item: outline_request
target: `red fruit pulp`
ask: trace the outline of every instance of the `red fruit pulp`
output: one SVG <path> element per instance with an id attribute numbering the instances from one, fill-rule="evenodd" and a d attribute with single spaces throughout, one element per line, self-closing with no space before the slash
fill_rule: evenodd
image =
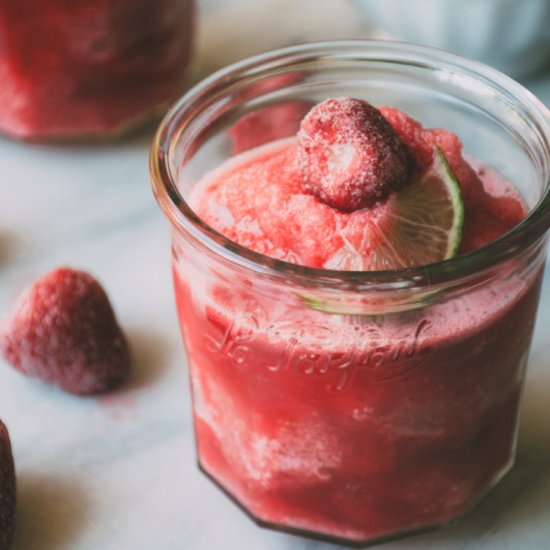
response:
<path id="1" fill-rule="evenodd" d="M 267 143 L 283 138 L 295 135 L 299 128 L 300 122 L 311 107 L 311 103 L 303 101 L 290 101 L 265 107 L 247 114 L 238 120 L 229 130 L 232 142 L 233 153 L 237 154 Z"/>
<path id="2" fill-rule="evenodd" d="M 26 0 L 22 2 L 1 2 L 0 7 L 0 33 L 2 40 L 0 51 L 0 131 L 17 137 L 34 138 L 96 135 L 114 131 L 158 107 L 176 95 L 182 80 L 183 72 L 189 60 L 193 22 L 194 0 Z"/>
<path id="3" fill-rule="evenodd" d="M 305 307 L 289 288 L 225 267 L 176 238 L 173 270 L 178 311 L 189 359 L 199 460 L 204 469 L 260 521 L 347 540 L 366 541 L 448 521 L 466 512 L 508 469 L 513 461 L 519 401 L 540 289 L 542 257 L 526 269 L 513 262 L 492 279 L 467 292 L 428 307 L 377 316 L 334 315 Z M 363 236 L 383 211 L 378 208 L 342 213 L 305 192 L 296 159 L 296 141 L 288 140 L 244 154 L 206 177 L 189 199 L 198 214 L 214 228 L 240 244 L 261 253 L 313 267 L 322 267 L 347 240 L 365 255 L 377 244 Z M 483 179 L 462 157 L 460 140 L 448 131 L 426 130 L 399 110 L 382 110 L 412 152 L 418 166 L 428 165 L 435 144 L 444 151 L 459 179 L 464 194 L 466 215 L 462 252 L 470 251 L 505 233 L 525 216 L 525 208 L 508 183 L 493 171 L 485 169 Z"/>
<path id="4" fill-rule="evenodd" d="M 375 254 L 380 233 L 375 229 L 384 223 L 387 205 L 383 203 L 350 212 L 343 212 L 312 196 L 303 180 L 299 147 L 293 139 L 266 146 L 237 157 L 205 177 L 194 189 L 190 201 L 199 216 L 230 239 L 252 250 L 275 258 L 313 267 L 326 267 L 344 248 L 351 248 L 363 257 Z M 495 171 L 486 168 L 480 169 L 481 175 L 463 159 L 461 141 L 453 133 L 439 129 L 426 129 L 399 110 L 383 108 L 383 112 L 393 124 L 397 133 L 413 153 L 418 169 L 426 168 L 431 162 L 434 146 L 438 146 L 446 155 L 460 183 L 465 204 L 464 227 L 460 252 L 468 252 L 492 241 L 514 227 L 525 216 L 525 208 L 511 185 L 503 180 Z"/>

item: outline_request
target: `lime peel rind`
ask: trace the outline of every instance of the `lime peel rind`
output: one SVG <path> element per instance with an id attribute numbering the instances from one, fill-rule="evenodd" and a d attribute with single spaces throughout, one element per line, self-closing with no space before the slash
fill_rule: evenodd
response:
<path id="1" fill-rule="evenodd" d="M 455 209 L 455 214 L 451 231 L 455 237 L 448 240 L 449 244 L 447 253 L 444 259 L 449 259 L 457 255 L 461 244 L 465 215 L 464 202 L 461 189 L 455 174 L 449 162 L 440 148 L 436 146 L 435 148 L 434 163 L 440 164 L 442 168 L 447 174 L 449 183 L 448 190 Z"/>

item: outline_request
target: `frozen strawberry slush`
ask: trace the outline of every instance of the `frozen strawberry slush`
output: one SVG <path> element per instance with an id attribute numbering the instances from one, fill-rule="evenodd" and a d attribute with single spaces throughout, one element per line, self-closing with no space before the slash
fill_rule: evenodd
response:
<path id="1" fill-rule="evenodd" d="M 0 132 L 25 139 L 63 138 L 68 136 L 97 135 L 119 131 L 170 100 L 178 93 L 190 55 L 195 0 L 25 0 L 21 2 L 1 2 L 0 7 L 0 35 L 2 39 L 0 50 Z"/>
<path id="2" fill-rule="evenodd" d="M 174 270 L 177 305 L 189 359 L 199 460 L 202 468 L 260 522 L 353 541 L 364 541 L 441 523 L 461 515 L 507 472 L 513 461 L 519 399 L 540 287 L 541 266 L 537 264 L 516 277 L 502 277 L 453 299 L 412 310 L 370 316 L 329 314 L 273 292 L 269 282 L 205 275 L 207 267 L 188 261 L 185 251 L 176 247 Z M 378 227 L 385 215 L 386 199 L 349 211 L 327 204 L 328 199 L 343 205 L 339 186 L 311 191 L 304 179 L 301 144 L 293 138 L 278 141 L 239 155 L 206 176 L 195 188 L 189 201 L 199 216 L 219 232 L 245 247 L 274 258 L 317 268 L 329 266 L 345 244 L 365 257 L 377 250 Z M 407 148 L 404 155 L 400 145 L 393 148 L 403 168 L 414 174 L 431 164 L 435 144 L 442 150 L 454 170 L 464 196 L 465 214 L 460 253 L 465 253 L 492 241 L 521 221 L 527 210 L 511 185 L 493 170 L 464 160 L 460 139 L 449 131 L 427 129 L 398 109 L 379 109 Z M 395 168 L 385 169 L 380 155 L 368 166 L 394 185 L 389 193 L 399 192 Z M 347 179 L 346 189 L 354 189 L 355 181 Z"/>
<path id="3" fill-rule="evenodd" d="M 298 159 L 299 148 L 295 140 L 287 140 L 235 158 L 203 180 L 195 190 L 191 201 L 197 214 L 214 228 L 232 240 L 259 253 L 311 267 L 329 267 L 332 260 L 344 246 L 352 247 L 362 256 L 367 256 L 377 248 L 377 241 L 381 236 L 377 228 L 385 219 L 387 203 L 382 203 L 374 208 L 364 208 L 348 212 L 330 206 L 306 190 Z M 498 176 L 495 172 L 481 166 L 477 172 L 462 156 L 462 145 L 458 137 L 449 131 L 438 129 L 425 129 L 416 121 L 397 109 L 381 108 L 381 112 L 393 125 L 414 156 L 418 170 L 425 169 L 432 161 L 434 146 L 438 146 L 446 155 L 460 183 L 465 203 L 465 223 L 462 239 L 461 252 L 467 252 L 491 242 L 515 226 L 525 216 L 525 208 L 511 185 Z"/>

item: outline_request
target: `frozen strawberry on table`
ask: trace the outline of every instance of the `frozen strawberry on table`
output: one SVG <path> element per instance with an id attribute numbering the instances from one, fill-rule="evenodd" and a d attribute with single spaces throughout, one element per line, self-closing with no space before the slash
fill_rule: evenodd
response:
<path id="1" fill-rule="evenodd" d="M 112 389 L 121 383 L 129 374 L 131 363 L 127 341 L 118 324 L 106 293 L 98 282 L 87 273 L 69 268 L 58 268 L 41 277 L 22 295 L 11 316 L 0 330 L 0 351 L 6 360 L 25 375 L 53 384 L 70 393 L 84 395 L 100 393 Z"/>
<path id="2" fill-rule="evenodd" d="M 14 528 L 16 496 L 15 491 L 16 491 L 15 472 L 10 440 L 7 428 L 0 419 L 0 550 L 8 550 L 11 544 Z"/>
<path id="3" fill-rule="evenodd" d="M 0 131 L 12 136 L 31 139 L 56 138 L 84 135 L 99 135 L 120 130 L 158 108 L 178 93 L 190 57 L 193 26 L 194 0 L 25 0 L 21 2 L 0 2 L 0 35 L 2 39 L 0 49 Z"/>

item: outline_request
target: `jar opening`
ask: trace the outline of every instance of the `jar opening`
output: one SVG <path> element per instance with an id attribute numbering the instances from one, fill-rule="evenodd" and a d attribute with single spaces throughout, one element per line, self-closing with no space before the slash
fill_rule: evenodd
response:
<path id="1" fill-rule="evenodd" d="M 508 77 L 482 64 L 427 47 L 393 42 L 364 40 L 315 43 L 287 48 L 249 58 L 219 71 L 194 87 L 175 104 L 163 120 L 152 145 L 150 163 L 154 193 L 161 207 L 176 230 L 182 232 L 218 257 L 262 276 L 312 282 L 332 288 L 380 288 L 403 289 L 413 287 L 427 287 L 476 277 L 534 245 L 544 236 L 550 225 L 550 113 L 529 91 Z M 361 85 L 361 76 L 366 74 L 366 68 L 374 68 L 393 80 L 391 85 L 401 89 L 413 81 L 415 86 L 427 86 L 420 79 L 429 77 L 438 86 L 433 116 L 437 116 L 437 93 L 448 101 L 454 101 L 453 90 L 474 96 L 480 105 L 488 106 L 495 102 L 503 108 L 499 117 L 487 107 L 486 116 L 490 123 L 503 129 L 524 148 L 524 153 L 534 168 L 540 189 L 539 196 L 532 199 L 531 212 L 521 223 L 500 238 L 478 249 L 442 262 L 405 269 L 371 272 L 339 271 L 306 267 L 262 255 L 231 241 L 200 219 L 188 204 L 179 189 L 175 167 L 186 163 L 196 152 L 197 144 L 204 141 L 223 117 L 231 117 L 245 101 L 249 100 L 248 107 L 271 101 L 285 88 L 289 98 L 307 89 L 310 94 L 322 85 L 306 75 L 332 71 L 322 86 L 332 86 L 339 91 Z M 307 78 L 273 89 L 264 91 L 263 95 L 250 95 L 251 85 L 264 79 L 303 73 Z M 347 71 L 347 79 L 336 79 L 339 69 Z"/>

